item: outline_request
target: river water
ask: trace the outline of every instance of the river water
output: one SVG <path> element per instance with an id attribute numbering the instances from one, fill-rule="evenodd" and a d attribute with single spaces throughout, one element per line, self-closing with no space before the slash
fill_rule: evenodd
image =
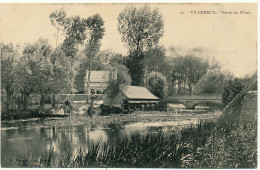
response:
<path id="1" fill-rule="evenodd" d="M 169 116 L 163 120 L 157 120 L 153 118 L 152 121 L 136 121 L 132 122 L 122 121 L 124 122 L 117 121 L 103 124 L 101 123 L 97 124 L 94 122 L 87 124 L 68 124 L 64 123 L 61 125 L 58 123 L 64 121 L 65 118 L 34 118 L 25 120 L 7 121 L 1 121 L 1 167 L 14 167 L 17 161 L 28 159 L 30 160 L 47 157 L 48 154 L 51 148 L 55 154 L 65 158 L 68 153 L 73 153 L 81 147 L 87 149 L 93 143 L 100 141 L 103 143 L 109 140 L 115 141 L 120 139 L 129 138 L 134 135 L 144 136 L 148 134 L 161 132 L 167 134 L 174 133 L 187 126 L 198 123 L 200 119 L 195 115 L 207 112 L 211 112 L 210 108 L 206 107 L 198 107 L 194 110 L 187 110 L 181 105 L 170 106 L 172 107 L 171 114 L 166 115 Z M 197 114 L 186 119 L 168 119 L 177 116 L 181 113 L 182 115 L 187 114 Z M 65 122 L 69 122 L 72 119 L 84 119 L 85 117 L 76 117 L 72 117 L 66 118 Z M 153 115 L 147 114 L 141 115 L 142 119 L 151 118 Z M 47 124 L 50 122 L 58 122 L 54 124 Z M 109 115 L 106 119 L 110 119 Z M 119 116 L 116 120 L 120 120 Z M 126 116 L 131 117 L 131 114 Z"/>

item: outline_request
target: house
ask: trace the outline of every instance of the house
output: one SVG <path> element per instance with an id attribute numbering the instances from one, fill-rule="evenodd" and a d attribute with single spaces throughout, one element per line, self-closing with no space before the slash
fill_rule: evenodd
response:
<path id="1" fill-rule="evenodd" d="M 113 104 L 114 107 L 118 107 L 122 109 L 121 110 L 125 111 L 128 110 L 145 109 L 149 107 L 154 107 L 155 104 L 159 103 L 159 101 L 160 99 L 151 93 L 147 88 L 138 86 L 125 86 L 120 88 L 120 92 L 118 94 L 114 99 L 112 104 Z M 107 95 L 104 91 L 103 98 L 104 105 L 109 105 L 110 103 L 110 99 Z"/>
<path id="2" fill-rule="evenodd" d="M 107 71 L 91 71 L 90 73 L 90 77 L 89 92 L 86 93 L 90 94 L 90 91 L 93 91 L 95 95 L 96 94 L 102 94 L 104 90 L 105 89 L 107 88 L 109 80 L 109 72 Z M 88 74 L 89 72 L 87 69 L 85 76 L 84 85 L 85 91 L 87 91 Z"/>

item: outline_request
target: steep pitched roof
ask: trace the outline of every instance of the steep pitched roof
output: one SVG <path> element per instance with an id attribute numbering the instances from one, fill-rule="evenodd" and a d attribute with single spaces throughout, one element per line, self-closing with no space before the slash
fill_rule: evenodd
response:
<path id="1" fill-rule="evenodd" d="M 109 82 L 109 72 L 107 71 L 91 71 L 90 76 L 90 82 L 102 83 L 106 83 Z M 88 73 L 88 71 L 86 71 L 85 81 L 87 81 Z"/>
<path id="2" fill-rule="evenodd" d="M 152 94 L 147 88 L 138 86 L 123 86 L 125 87 L 121 87 L 121 90 L 124 95 L 129 99 L 152 99 L 156 100 L 159 99 L 159 98 Z"/>

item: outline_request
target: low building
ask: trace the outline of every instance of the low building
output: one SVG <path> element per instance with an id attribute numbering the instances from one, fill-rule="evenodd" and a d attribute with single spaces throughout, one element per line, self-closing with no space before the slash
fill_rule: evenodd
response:
<path id="1" fill-rule="evenodd" d="M 154 107 L 155 104 L 159 103 L 159 101 L 160 99 L 150 92 L 147 88 L 138 86 L 125 86 L 121 88 L 119 93 L 118 94 L 114 99 L 112 103 L 114 107 L 118 107 L 125 111 L 128 110 L 144 109 L 144 110 L 149 107 Z M 109 105 L 110 103 L 110 99 L 106 93 L 104 91 L 103 98 L 104 105 Z"/>
<path id="2" fill-rule="evenodd" d="M 109 72 L 107 71 L 91 71 L 90 73 L 90 77 L 89 92 L 87 92 L 88 75 L 88 71 L 87 69 L 85 76 L 85 81 L 84 79 L 85 84 L 84 85 L 86 93 L 90 94 L 90 91 L 93 91 L 95 95 L 96 94 L 102 94 L 104 90 L 105 89 L 107 88 L 109 80 Z"/>

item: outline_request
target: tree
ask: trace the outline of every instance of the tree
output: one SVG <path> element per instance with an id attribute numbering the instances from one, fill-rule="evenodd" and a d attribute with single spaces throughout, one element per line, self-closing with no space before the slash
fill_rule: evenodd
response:
<path id="1" fill-rule="evenodd" d="M 86 26 L 85 19 L 78 16 L 74 16 L 76 17 L 71 17 L 66 19 L 67 26 L 66 27 L 66 37 L 62 45 L 62 48 L 65 54 L 72 59 L 75 57 L 78 51 L 78 47 L 79 45 L 83 45 L 86 38 L 86 34 L 85 33 L 87 28 Z"/>
<path id="2" fill-rule="evenodd" d="M 26 55 L 30 55 L 24 53 L 24 54 L 19 61 L 17 67 L 18 72 L 17 73 L 17 86 L 22 96 L 23 111 L 24 110 L 28 110 L 29 99 L 30 95 L 34 92 L 35 86 L 36 88 L 37 75 L 33 74 L 32 69 L 36 69 L 37 65 L 34 60 L 30 60 L 30 58 Z M 25 48 L 29 48 L 28 46 Z M 33 55 L 32 53 L 31 55 Z"/>
<path id="3" fill-rule="evenodd" d="M 187 87 L 190 95 L 195 85 L 204 74 L 206 74 L 209 67 L 208 61 L 198 57 L 191 55 L 186 55 L 185 57 L 181 57 L 181 56 L 175 58 L 174 60 L 174 64 L 172 74 L 172 80 L 175 82 L 177 82 L 177 92 L 179 95 L 186 92 Z"/>
<path id="4" fill-rule="evenodd" d="M 71 81 L 73 77 L 74 71 L 75 70 L 71 67 L 70 60 L 67 58 L 66 58 L 64 53 L 62 49 L 56 49 L 50 54 L 51 66 L 51 78 L 49 84 L 50 88 L 50 92 L 54 94 L 63 93 L 69 93 L 73 91 L 74 85 L 73 81 Z"/>
<path id="5" fill-rule="evenodd" d="M 144 63 L 144 51 L 157 44 L 158 44 L 159 40 L 163 35 L 163 26 L 164 26 L 162 17 L 157 8 L 152 10 L 148 5 L 145 6 L 138 9 L 135 7 L 129 6 L 124 9 L 119 15 L 118 20 L 118 30 L 122 37 L 122 40 L 128 48 L 129 55 L 125 58 L 125 65 L 128 67 L 130 75 L 132 79 L 132 85 L 139 85 L 141 82 L 144 66 L 143 61 Z"/>
<path id="6" fill-rule="evenodd" d="M 145 52 L 144 57 L 144 63 L 145 67 L 144 76 L 144 81 L 147 81 L 148 75 L 152 72 L 157 72 L 162 73 L 162 75 L 166 77 L 167 82 L 170 82 L 171 78 L 171 72 L 172 68 L 170 64 L 166 60 L 166 50 L 161 46 L 157 46 L 153 48 L 151 48 Z"/>
<path id="7" fill-rule="evenodd" d="M 202 76 L 198 82 L 197 82 L 195 86 L 195 90 L 199 93 L 223 93 L 224 88 L 227 86 L 228 81 L 232 80 L 233 78 L 233 77 L 230 73 L 226 72 L 223 72 L 219 70 L 214 69 L 210 69 L 206 74 Z"/>
<path id="8" fill-rule="evenodd" d="M 167 82 L 165 77 L 160 73 L 156 72 L 151 72 L 153 73 L 150 73 L 148 77 L 148 81 L 146 83 L 146 87 L 155 95 L 160 98 L 164 98 L 166 94 L 167 90 Z"/>
<path id="9" fill-rule="evenodd" d="M 41 96 L 40 101 L 40 106 L 43 110 L 45 102 L 45 96 L 51 94 L 56 94 L 66 92 L 71 92 L 73 87 L 73 81 L 71 81 L 72 75 L 72 70 L 69 58 L 65 57 L 65 55 L 62 50 L 58 48 L 53 51 L 51 46 L 46 39 L 39 39 L 34 45 L 29 44 L 28 43 L 23 52 L 23 57 L 21 61 L 21 81 L 20 79 L 22 93 L 24 97 L 24 106 L 28 105 L 27 101 L 31 93 L 34 92 L 40 93 Z"/>
<path id="10" fill-rule="evenodd" d="M 112 107 L 112 106 L 114 99 L 120 91 L 120 87 L 122 87 L 126 85 L 130 85 L 131 83 L 131 79 L 127 69 L 124 65 L 119 65 L 116 67 L 111 67 L 110 70 L 110 74 L 108 86 L 106 90 L 106 92 L 110 100 L 109 106 Z"/>
<path id="11" fill-rule="evenodd" d="M 88 30 L 88 39 L 85 47 L 85 51 L 88 62 L 88 67 L 87 88 L 87 93 L 89 96 L 89 88 L 91 72 L 91 67 L 93 59 L 94 59 L 98 52 L 101 45 L 101 40 L 104 34 L 105 30 L 104 26 L 104 22 L 100 15 L 98 14 L 91 16 L 85 22 L 87 26 Z M 88 103 L 88 98 L 90 97 L 87 97 L 87 101 Z"/>
<path id="12" fill-rule="evenodd" d="M 99 14 L 94 15 L 85 19 L 78 16 L 68 18 L 64 10 L 59 10 L 61 11 L 56 11 L 51 14 L 50 17 L 52 25 L 57 29 L 57 35 L 61 27 L 66 32 L 66 36 L 64 41 L 62 45 L 62 48 L 66 56 L 70 57 L 71 61 L 71 67 L 75 67 L 74 61 L 77 54 L 79 50 L 78 45 L 85 45 L 85 50 L 84 52 L 86 57 L 80 60 L 84 63 L 79 64 L 78 74 L 73 76 L 76 81 L 76 89 L 82 89 L 83 80 L 79 80 L 84 77 L 80 72 L 85 73 L 88 68 L 89 72 L 88 83 L 89 85 L 91 67 L 94 58 L 99 50 L 101 44 L 101 40 L 104 34 L 105 29 L 104 28 L 104 22 Z M 87 84 L 87 91 L 89 91 L 89 86 Z M 56 41 L 59 38 L 57 37 Z"/>
<path id="13" fill-rule="evenodd" d="M 116 66 L 119 64 L 123 65 L 122 64 L 124 63 L 122 54 L 113 52 L 114 51 L 108 50 L 103 50 L 105 51 L 100 51 L 96 57 L 96 61 L 98 61 L 102 66 L 104 70 L 109 69 L 109 67 L 113 65 Z"/>
<path id="14" fill-rule="evenodd" d="M 15 89 L 15 84 L 17 76 L 16 77 L 16 72 L 17 60 L 19 56 L 18 52 L 12 44 L 5 44 L 1 43 L 0 45 L 1 51 L 1 88 L 4 88 L 6 92 L 6 109 L 9 109 L 11 98 L 12 95 Z"/>
<path id="15" fill-rule="evenodd" d="M 24 94 L 24 109 L 26 109 L 26 105 L 28 105 L 28 99 L 30 95 L 34 90 L 34 92 L 38 92 L 41 94 L 40 105 L 43 109 L 44 105 L 44 100 L 46 92 L 49 91 L 50 88 L 48 84 L 50 82 L 51 76 L 52 67 L 51 64 L 50 56 L 52 49 L 51 45 L 47 42 L 49 41 L 45 39 L 39 39 L 37 42 L 32 45 L 31 44 L 27 44 L 23 51 L 22 68 L 21 70 L 23 70 L 20 75 L 21 79 L 21 86 L 22 94 Z"/>
<path id="16" fill-rule="evenodd" d="M 106 51 L 102 51 L 98 52 L 98 54 L 92 58 L 91 69 L 92 70 L 98 71 L 101 70 L 110 70 L 108 69 L 112 66 L 122 65 L 123 63 L 123 57 L 121 54 L 112 52 L 113 51 L 104 50 Z M 77 73 L 75 77 L 75 84 L 77 91 L 81 93 L 85 92 L 85 82 L 86 70 L 89 66 L 88 60 L 85 56 L 85 54 L 81 54 L 81 52 L 80 51 L 80 55 L 83 55 L 79 57 L 80 63 L 77 68 Z"/>
<path id="17" fill-rule="evenodd" d="M 51 22 L 52 26 L 56 28 L 57 32 L 56 33 L 56 49 L 58 46 L 58 42 L 60 31 L 64 31 L 63 32 L 67 29 L 68 29 L 68 28 L 70 24 L 70 20 L 67 16 L 66 12 L 62 9 L 58 10 L 55 10 L 57 11 L 51 13 L 49 17 L 50 17 Z"/>
<path id="18" fill-rule="evenodd" d="M 229 81 L 225 88 L 224 89 L 223 94 L 222 92 L 222 97 L 223 107 L 227 106 L 242 90 L 244 86 L 241 80 L 242 79 L 236 78 L 232 80 L 229 80 Z M 235 108 L 236 112 L 237 110 L 239 114 L 240 112 L 240 110 L 242 105 L 243 97 L 242 97 L 236 102 Z"/>
<path id="19" fill-rule="evenodd" d="M 151 48 L 145 52 L 144 57 L 145 70 L 148 74 L 152 72 L 161 72 L 163 67 L 164 67 L 166 55 L 165 54 L 165 49 L 163 47 L 157 46 L 153 48 Z"/>
<path id="20" fill-rule="evenodd" d="M 143 62 L 144 56 L 142 53 L 137 55 L 136 53 L 130 53 L 129 55 L 124 58 L 124 65 L 128 68 L 130 76 L 131 76 L 132 81 L 132 85 L 139 86 L 142 82 L 144 66 L 144 60 Z"/>

